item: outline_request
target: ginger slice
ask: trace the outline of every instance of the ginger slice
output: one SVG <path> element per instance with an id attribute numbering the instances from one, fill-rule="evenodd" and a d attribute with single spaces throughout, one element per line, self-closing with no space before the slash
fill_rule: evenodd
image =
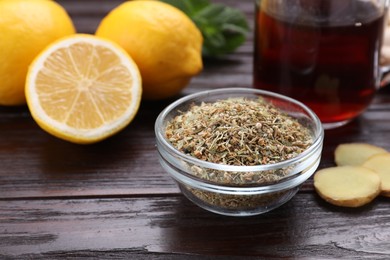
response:
<path id="1" fill-rule="evenodd" d="M 314 176 L 314 185 L 316 190 L 320 197 L 321 197 L 328 202 L 334 205 L 346 207 L 357 207 L 362 206 L 372 201 L 381 191 L 380 187 L 381 181 L 379 176 L 373 171 L 367 168 L 360 166 L 340 166 L 336 167 L 332 167 L 323 169 L 317 172 Z"/>
<path id="2" fill-rule="evenodd" d="M 379 176 L 381 180 L 381 195 L 388 197 L 390 197 L 390 153 L 381 153 L 383 154 L 378 154 L 371 157 L 363 163 L 362 167 L 363 166 L 372 170 L 376 172 Z"/>
<path id="3" fill-rule="evenodd" d="M 353 166 L 357 166 L 362 164 L 370 157 L 376 154 L 382 153 L 386 153 L 387 151 L 380 147 L 365 143 L 346 143 L 338 145 L 335 151 L 335 163 L 339 166 L 349 165 Z"/>

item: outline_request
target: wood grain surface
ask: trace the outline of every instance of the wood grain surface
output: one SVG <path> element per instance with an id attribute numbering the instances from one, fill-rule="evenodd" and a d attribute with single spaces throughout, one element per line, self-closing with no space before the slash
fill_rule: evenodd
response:
<path id="1" fill-rule="evenodd" d="M 250 87 L 252 80 L 252 53 L 253 36 L 249 35 L 247 42 L 234 53 L 218 60 L 205 60 L 205 68 L 179 96 L 159 102 L 143 102 L 135 119 L 126 129 L 108 140 L 92 145 L 76 145 L 55 138 L 40 129 L 31 117 L 27 107 L 0 107 L 0 259 L 56 259 L 60 258 L 81 259 L 240 259 L 244 258 L 269 259 L 334 259 L 338 258 L 355 259 L 390 259 L 390 198 L 379 197 L 372 203 L 362 208 L 350 209 L 332 206 L 320 199 L 313 189 L 312 179 L 308 180 L 294 198 L 280 208 L 263 215 L 242 218 L 222 216 L 208 212 L 196 206 L 183 197 L 173 180 L 166 174 L 158 163 L 154 131 L 154 121 L 163 108 L 181 96 L 203 90 L 225 87 Z M 390 91 L 388 87 L 380 91 L 369 109 L 357 119 L 344 127 L 326 132 L 324 147 L 320 168 L 334 166 L 333 153 L 336 145 L 346 142 L 367 142 L 390 150 Z M 79 33 L 93 33 L 101 19 L 113 8 L 123 2 L 116 0 L 63 0 L 58 2 L 66 8 L 74 21 Z M 252 1 L 216 0 L 244 11 L 252 27 L 254 5 Z"/>

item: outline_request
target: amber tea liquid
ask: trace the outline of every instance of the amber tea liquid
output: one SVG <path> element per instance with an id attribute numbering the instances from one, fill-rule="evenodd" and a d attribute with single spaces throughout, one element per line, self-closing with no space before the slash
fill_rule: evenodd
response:
<path id="1" fill-rule="evenodd" d="M 326 2 L 305 0 L 284 0 L 284 9 L 274 2 L 263 7 L 257 7 L 254 64 L 254 87 L 261 89 L 268 90 L 283 94 L 301 101 L 310 107 L 320 118 L 323 123 L 333 123 L 347 121 L 359 114 L 369 105 L 379 84 L 380 79 L 379 70 L 379 51 L 381 45 L 384 21 L 384 14 L 370 1 L 335 0 Z M 329 15 L 330 19 L 320 19 Z M 305 7 L 308 11 L 302 12 Z"/>

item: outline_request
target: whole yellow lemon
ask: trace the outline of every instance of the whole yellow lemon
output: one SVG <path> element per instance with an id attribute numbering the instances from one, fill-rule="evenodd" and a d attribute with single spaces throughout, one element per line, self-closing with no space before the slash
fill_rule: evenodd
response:
<path id="1" fill-rule="evenodd" d="M 73 23 L 65 10 L 60 5 L 53 1 L 45 0 L 0 0 L 0 101 L 0 105 L 21 105 L 26 103 L 24 92 L 25 80 L 28 67 L 37 54 L 53 41 L 63 36 L 75 33 L 75 29 Z"/>
<path id="2" fill-rule="evenodd" d="M 192 77 L 199 73 L 203 68 L 201 52 L 203 40 L 201 32 L 187 15 L 177 8 L 162 2 L 145 0 L 147 1 L 131 1 L 125 2 L 114 9 L 102 20 L 97 29 L 96 35 L 102 37 L 107 38 L 117 43 L 125 49 L 130 55 L 138 66 L 142 77 L 143 98 L 153 100 L 168 98 L 177 94 L 185 87 L 187 86 Z"/>

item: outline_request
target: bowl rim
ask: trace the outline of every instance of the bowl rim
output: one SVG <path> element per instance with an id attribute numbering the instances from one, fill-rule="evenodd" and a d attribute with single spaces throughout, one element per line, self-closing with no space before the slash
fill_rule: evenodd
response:
<path id="1" fill-rule="evenodd" d="M 157 138 L 157 142 L 161 144 L 164 148 L 164 150 L 185 161 L 194 165 L 221 171 L 234 172 L 266 171 L 279 169 L 299 162 L 311 156 L 322 145 L 324 137 L 324 129 L 320 120 L 316 114 L 311 109 L 301 102 L 284 95 L 269 91 L 251 88 L 237 87 L 233 87 L 231 88 L 222 88 L 210 90 L 206 90 L 187 95 L 176 100 L 161 111 L 155 122 L 155 134 Z M 305 111 L 314 122 L 315 123 L 314 134 L 318 134 L 314 138 L 313 143 L 304 151 L 295 157 L 282 161 L 276 163 L 260 165 L 247 166 L 227 165 L 210 162 L 202 160 L 184 153 L 175 148 L 166 138 L 164 134 L 159 129 L 163 129 L 164 121 L 167 115 L 176 108 L 186 102 L 203 97 L 208 97 L 217 94 L 252 94 L 266 96 L 292 103 Z"/>

